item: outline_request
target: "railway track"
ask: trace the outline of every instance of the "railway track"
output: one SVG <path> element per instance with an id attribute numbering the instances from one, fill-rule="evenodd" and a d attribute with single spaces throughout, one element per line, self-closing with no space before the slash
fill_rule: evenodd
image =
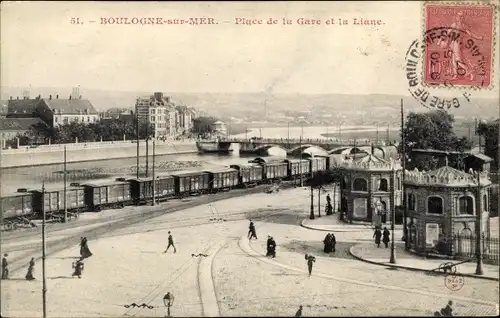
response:
<path id="1" fill-rule="evenodd" d="M 66 237 L 52 241 L 46 242 L 47 255 L 53 254 L 76 245 L 80 237 L 85 236 L 90 239 L 94 239 L 113 236 L 113 232 L 163 215 L 198 206 L 215 202 L 221 200 L 238 197 L 250 194 L 261 193 L 267 186 L 259 186 L 251 189 L 234 190 L 230 192 L 221 193 L 200 197 L 195 200 L 185 202 L 179 201 L 174 205 L 170 206 L 163 204 L 158 205 L 140 213 L 130 214 L 123 216 L 117 215 L 107 218 L 104 217 L 87 223 L 80 223 L 50 231 L 49 234 L 53 235 L 64 230 L 73 229 L 85 225 L 104 223 L 100 226 L 73 232 Z M 28 243 L 24 245 L 19 245 L 9 251 L 15 251 L 28 250 L 25 252 L 10 260 L 11 273 L 24 268 L 34 254 L 40 255 L 34 259 L 37 261 L 41 259 L 41 241 L 38 244 Z M 169 228 L 176 228 L 188 226 L 193 226 L 211 223 L 205 215 L 200 217 L 184 218 L 180 217 L 161 223 L 167 223 Z M 33 237 L 34 238 L 41 236 L 41 231 L 30 231 L 29 234 L 25 233 L 19 236 L 13 235 L 10 239 L 4 240 L 2 234 L 2 245 L 9 242 Z M 223 215 L 225 217 L 230 217 L 242 216 L 249 212 L 236 212 Z M 134 233 L 132 229 L 131 232 L 117 235 L 125 235 Z"/>

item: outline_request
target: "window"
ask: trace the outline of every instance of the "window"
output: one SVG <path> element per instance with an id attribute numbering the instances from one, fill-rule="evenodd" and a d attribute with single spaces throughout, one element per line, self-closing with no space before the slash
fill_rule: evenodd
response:
<path id="1" fill-rule="evenodd" d="M 90 122 L 90 116 L 87 116 L 87 122 Z"/>
<path id="2" fill-rule="evenodd" d="M 68 120 L 69 121 L 67 117 L 66 117 L 64 118 L 63 119 L 63 124 L 68 124 Z"/>
<path id="3" fill-rule="evenodd" d="M 155 122 L 155 116 L 151 116 L 151 121 L 154 122 Z"/>
<path id="4" fill-rule="evenodd" d="M 155 114 L 155 109 L 151 109 L 151 114 Z"/>
<path id="5" fill-rule="evenodd" d="M 411 193 L 408 193 L 407 200 L 408 210 L 412 211 L 416 211 L 416 198 L 415 194 Z"/>
<path id="6" fill-rule="evenodd" d="M 397 190 L 401 190 L 401 178 L 399 177 L 397 177 Z"/>
<path id="7" fill-rule="evenodd" d="M 463 196 L 459 198 L 459 214 L 466 214 L 473 215 L 474 213 L 474 205 L 473 198 L 470 196 Z"/>
<path id="8" fill-rule="evenodd" d="M 356 191 L 367 191 L 368 187 L 367 182 L 365 179 L 361 178 L 356 178 L 353 183 L 353 190 Z"/>
<path id="9" fill-rule="evenodd" d="M 54 117 L 54 120 L 57 124 L 58 120 L 58 117 Z"/>
<path id="10" fill-rule="evenodd" d="M 381 178 L 380 180 L 379 178 L 378 185 L 378 189 L 376 190 L 383 191 L 388 191 L 388 183 L 387 179 Z"/>
<path id="11" fill-rule="evenodd" d="M 483 197 L 483 210 L 485 211 L 489 211 L 489 205 L 488 198 L 487 194 L 484 194 Z"/>
<path id="12" fill-rule="evenodd" d="M 432 214 L 437 214 L 442 215 L 443 213 L 443 199 L 440 197 L 435 196 L 431 196 L 427 198 L 427 213 Z"/>

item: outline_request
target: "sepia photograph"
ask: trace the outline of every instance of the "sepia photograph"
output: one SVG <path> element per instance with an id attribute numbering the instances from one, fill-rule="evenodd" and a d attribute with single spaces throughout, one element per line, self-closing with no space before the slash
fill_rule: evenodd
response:
<path id="1" fill-rule="evenodd" d="M 499 316 L 499 257 L 500 33 L 500 0 L 446 1 L 371 1 L 4 1 L 0 3 L 0 253 L 3 261 L 0 285 L 1 317 L 326 317 Z"/>

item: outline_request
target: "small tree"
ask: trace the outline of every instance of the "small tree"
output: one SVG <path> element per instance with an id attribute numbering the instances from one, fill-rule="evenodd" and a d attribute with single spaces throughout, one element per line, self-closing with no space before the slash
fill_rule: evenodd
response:
<path id="1" fill-rule="evenodd" d="M 479 123 L 476 129 L 476 133 L 484 138 L 484 144 L 485 154 L 495 160 L 493 168 L 498 171 L 499 159 L 498 151 L 499 151 L 498 147 L 499 143 L 499 130 L 500 120 L 498 119 L 490 123 L 482 122 Z"/>

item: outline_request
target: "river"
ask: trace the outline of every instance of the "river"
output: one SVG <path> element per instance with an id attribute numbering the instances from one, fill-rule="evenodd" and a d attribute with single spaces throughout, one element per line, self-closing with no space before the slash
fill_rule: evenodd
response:
<path id="1" fill-rule="evenodd" d="M 155 165 L 157 172 L 162 172 L 176 170 L 188 170 L 203 167 L 209 168 L 225 166 L 232 164 L 245 163 L 256 156 L 249 155 L 240 155 L 238 145 L 233 143 L 233 151 L 228 154 L 179 154 L 155 156 Z M 11 168 L 3 168 L 1 172 L 1 189 L 2 195 L 15 192 L 17 188 L 41 188 L 42 181 L 47 184 L 54 183 L 61 183 L 63 178 L 60 172 L 64 169 L 62 163 L 53 165 Z M 135 175 L 136 158 L 125 158 L 87 162 L 67 163 L 68 182 L 74 181 Z M 324 138 L 321 134 L 330 133 L 339 134 L 339 127 L 319 127 L 311 126 L 290 128 L 286 127 L 266 127 L 254 129 L 250 132 L 232 136 L 238 138 L 244 137 L 283 138 L 297 138 L 301 137 L 313 139 Z M 376 130 L 375 126 L 343 126 L 341 130 L 342 138 L 350 138 L 354 135 L 359 138 L 373 135 Z M 146 160 L 143 156 L 140 160 L 140 171 L 145 171 Z M 151 174 L 151 156 L 148 165 Z M 397 135 L 396 131 L 391 133 L 393 137 Z"/>

